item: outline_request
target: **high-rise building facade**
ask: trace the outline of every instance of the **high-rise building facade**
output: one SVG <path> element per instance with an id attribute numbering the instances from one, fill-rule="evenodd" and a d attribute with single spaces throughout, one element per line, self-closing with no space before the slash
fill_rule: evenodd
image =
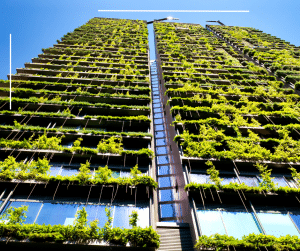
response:
<path id="1" fill-rule="evenodd" d="M 32 63 L 25 63 L 25 68 L 17 69 L 17 74 L 12 76 L 12 98 L 10 111 L 9 81 L 1 81 L 0 171 L 1 179 L 1 214 L 6 216 L 1 221 L 7 223 L 7 229 L 1 232 L 1 237 L 24 240 L 39 242 L 65 242 L 98 239 L 97 245 L 111 245 L 116 244 L 143 247 L 153 250 L 158 244 L 158 236 L 153 229 L 155 217 L 153 192 L 157 185 L 154 178 L 153 135 L 151 108 L 148 36 L 146 21 L 93 18 L 84 25 L 67 34 L 51 48 L 43 49 L 43 53 L 32 59 Z M 17 233 L 11 224 L 16 222 L 9 213 L 9 207 L 27 206 L 26 218 L 23 224 L 30 227 Z M 136 222 L 130 223 L 132 211 L 137 211 L 138 217 Z M 98 220 L 98 229 L 92 226 L 94 220 Z M 37 227 L 29 224 L 45 225 L 49 228 Z M 73 225 L 77 230 L 67 229 Z M 86 233 L 81 236 L 78 229 Z M 84 216 L 87 212 L 87 223 Z M 125 232 L 124 228 L 133 232 Z M 57 228 L 52 226 L 63 225 Z"/>
<path id="2" fill-rule="evenodd" d="M 191 233 L 198 248 L 228 248 L 256 250 L 256 248 L 277 250 L 275 246 L 299 249 L 300 226 L 299 193 L 299 145 L 299 109 L 298 104 L 299 96 L 293 88 L 299 78 L 299 48 L 277 38 L 252 28 L 224 26 L 207 26 L 207 28 L 194 24 L 156 22 L 154 25 L 157 62 L 161 87 L 165 94 L 166 110 L 170 110 L 169 124 L 173 124 L 174 138 L 179 150 L 178 155 L 174 152 L 174 167 L 184 175 L 184 190 L 188 193 L 187 199 L 189 206 L 184 213 L 191 229 Z"/>
<path id="3" fill-rule="evenodd" d="M 1 118 L 0 133 L 0 213 L 3 217 L 0 224 L 1 248 L 22 247 L 26 245 L 31 248 L 79 248 L 118 249 L 153 250 L 160 245 L 159 250 L 215 250 L 219 248 L 234 250 L 269 250 L 300 249 L 299 170 L 300 158 L 299 95 L 300 48 L 280 39 L 253 28 L 209 25 L 205 28 L 198 24 L 154 22 L 156 61 L 149 61 L 147 21 L 100 18 L 94 18 L 84 25 L 67 34 L 52 47 L 46 49 L 12 77 L 12 101 L 10 110 L 9 81 L 0 81 L 0 114 Z M 26 218 L 16 217 L 18 212 L 8 209 L 26 206 Z M 134 210 L 139 215 L 136 221 Z M 69 243 L 78 245 L 60 245 Z"/>

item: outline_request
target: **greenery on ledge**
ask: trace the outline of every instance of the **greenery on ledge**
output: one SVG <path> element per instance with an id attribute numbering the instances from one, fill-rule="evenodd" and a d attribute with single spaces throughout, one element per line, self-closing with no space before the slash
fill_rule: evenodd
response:
<path id="1" fill-rule="evenodd" d="M 278 130 L 279 139 L 262 139 L 255 133 L 248 129 L 248 137 L 243 137 L 236 127 L 237 137 L 229 137 L 224 134 L 224 130 L 215 131 L 212 127 L 204 125 L 200 125 L 199 135 L 188 134 L 190 133 L 188 131 L 184 131 L 179 137 L 183 137 L 183 142 L 180 143 L 183 147 L 184 156 L 190 157 L 213 158 L 235 160 L 233 159 L 253 160 L 257 161 L 264 160 L 287 162 L 300 162 L 300 157 L 299 153 L 300 149 L 300 142 L 289 136 L 290 132 L 285 128 Z M 266 147 L 262 144 L 272 144 L 273 151 L 270 150 L 270 146 Z M 195 141 L 197 139 L 200 141 Z"/>
<path id="2" fill-rule="evenodd" d="M 199 237 L 195 247 L 200 250 L 214 250 L 219 251 L 224 250 L 228 250 L 228 248 L 233 247 L 237 251 L 265 250 L 271 251 L 300 250 L 300 240 L 298 236 L 292 236 L 288 235 L 284 236 L 278 238 L 274 236 L 261 234 L 253 234 L 255 233 L 244 236 L 240 240 L 231 236 L 216 234 L 208 237 L 204 235 Z"/>
<path id="3" fill-rule="evenodd" d="M 246 193 L 257 193 L 262 194 L 263 192 L 267 193 L 288 194 L 299 194 L 300 192 L 300 188 L 281 187 L 269 189 L 262 187 L 252 187 L 248 186 L 244 183 L 238 184 L 240 183 L 236 183 L 230 182 L 229 184 L 225 185 L 220 185 L 218 186 L 214 184 L 203 184 L 192 182 L 188 184 L 183 188 L 187 191 L 197 189 L 197 190 L 204 189 L 204 190 L 215 189 L 218 191 L 231 192 L 242 191 Z"/>
<path id="4" fill-rule="evenodd" d="M 132 137 L 152 137 L 152 134 L 148 133 L 138 132 L 111 132 L 95 130 L 87 129 L 83 129 L 79 130 L 75 129 L 66 129 L 61 127 L 59 128 L 49 128 L 37 126 L 31 126 L 19 124 L 15 119 L 13 126 L 7 125 L 0 125 L 0 129 L 22 130 L 34 131 L 39 132 L 52 132 L 73 133 L 91 134 L 96 135 L 106 135 Z M 102 116 L 105 117 L 110 117 L 114 118 L 111 116 Z M 142 116 L 146 118 L 148 118 L 146 116 Z M 135 120 L 135 117 L 132 118 Z"/>
<path id="5" fill-rule="evenodd" d="M 122 138 L 113 136 L 107 139 L 102 139 L 98 144 L 96 149 L 85 147 L 80 146 L 82 138 L 75 139 L 73 146 L 70 148 L 61 146 L 61 142 L 64 135 L 60 137 L 47 137 L 46 133 L 33 140 L 35 133 L 29 139 L 17 140 L 8 140 L 0 137 L 0 147 L 6 148 L 23 149 L 35 149 L 33 150 L 42 149 L 46 149 L 50 150 L 63 151 L 73 153 L 87 153 L 92 154 L 105 153 L 109 153 L 121 155 L 129 154 L 133 155 L 142 156 L 153 157 L 154 155 L 153 151 L 148 148 L 143 148 L 137 151 L 133 150 L 123 150 Z"/>
<path id="6" fill-rule="evenodd" d="M 113 172 L 107 166 L 103 167 L 99 167 L 96 171 L 94 177 L 92 175 L 89 162 L 84 163 L 86 164 L 81 164 L 79 171 L 76 175 L 68 176 L 63 176 L 59 175 L 55 176 L 51 176 L 46 173 L 50 171 L 49 161 L 46 159 L 40 159 L 39 157 L 37 161 L 32 161 L 30 164 L 21 162 L 16 162 L 15 157 L 10 156 L 3 161 L 0 161 L 0 179 L 9 181 L 14 179 L 21 180 L 35 180 L 45 182 L 72 182 L 72 184 L 81 185 L 105 185 L 114 184 L 122 186 L 134 186 L 143 185 L 155 188 L 159 187 L 158 186 L 154 179 L 147 175 L 141 173 L 138 169 L 137 165 L 132 168 L 130 172 L 130 177 L 123 177 L 113 178 L 112 176 Z"/>
<path id="7" fill-rule="evenodd" d="M 17 102 L 29 104 L 27 103 L 40 104 L 53 104 L 71 106 L 69 105 L 80 106 L 90 106 L 108 109 L 117 108 L 115 109 L 120 109 L 141 110 L 150 110 L 151 108 L 147 106 L 129 105 L 114 105 L 106 103 L 94 103 L 79 101 L 72 101 L 74 100 L 64 101 L 49 100 L 46 98 L 41 97 L 39 98 L 35 97 L 31 97 L 27 99 L 25 98 L 12 98 L 12 103 L 19 103 Z M 5 97 L 0 99 L 0 104 L 4 103 L 5 102 L 9 102 L 9 98 Z"/>
<path id="8" fill-rule="evenodd" d="M 127 242 L 130 246 L 137 247 L 154 247 L 158 248 L 160 243 L 160 239 L 158 234 L 151 226 L 143 228 L 137 226 L 138 213 L 134 210 L 130 216 L 129 223 L 132 228 L 131 229 L 127 229 L 116 227 L 112 227 L 112 222 L 111 209 L 107 207 L 105 209 L 108 219 L 102 228 L 98 227 L 99 220 L 92 221 L 88 224 L 87 216 L 88 215 L 84 207 L 78 211 L 73 225 L 53 225 L 23 224 L 27 216 L 24 211 L 28 211 L 28 206 L 23 206 L 18 208 L 12 208 L 11 206 L 1 218 L 5 219 L 7 223 L 0 223 L 0 237 L 9 238 L 6 240 L 27 240 L 35 242 L 45 242 L 64 243 L 68 241 L 77 243 L 86 244 L 96 241 L 100 242 L 103 241 L 108 244 L 115 244 L 123 246 L 126 246 Z"/>
<path id="9" fill-rule="evenodd" d="M 206 190 L 214 188 L 218 191 L 231 192 L 242 191 L 248 193 L 267 193 L 290 194 L 300 194 L 300 188 L 280 187 L 276 187 L 276 185 L 273 181 L 274 177 L 271 177 L 271 173 L 272 169 L 268 169 L 268 166 L 264 164 L 258 163 L 254 165 L 260 173 L 261 179 L 262 180 L 257 187 L 248 186 L 244 182 L 240 184 L 241 183 L 230 182 L 229 184 L 223 185 L 221 184 L 222 180 L 219 176 L 219 171 L 215 169 L 215 167 L 211 161 L 207 161 L 205 164 L 210 167 L 207 171 L 213 184 L 191 182 L 184 187 L 185 191 L 198 190 L 202 189 Z M 300 179 L 300 175 L 295 168 L 291 167 L 290 168 L 292 176 L 297 182 L 299 184 Z"/>

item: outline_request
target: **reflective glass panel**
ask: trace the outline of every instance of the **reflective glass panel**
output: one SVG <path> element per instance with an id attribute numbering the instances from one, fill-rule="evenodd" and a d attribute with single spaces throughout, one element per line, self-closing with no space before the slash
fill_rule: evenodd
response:
<path id="1" fill-rule="evenodd" d="M 158 178 L 159 186 L 160 187 L 171 187 L 171 178 L 169 177 L 160 177 Z"/>
<path id="2" fill-rule="evenodd" d="M 251 213 L 243 212 L 229 212 L 221 211 L 224 223 L 225 224 L 228 235 L 236 238 L 241 239 L 243 235 L 247 235 L 251 233 L 259 234 L 260 232 L 258 227 L 255 221 L 254 217 Z"/>
<path id="3" fill-rule="evenodd" d="M 192 182 L 203 184 L 208 182 L 207 181 L 209 177 L 209 175 L 203 174 L 190 174 L 191 183 Z"/>
<path id="4" fill-rule="evenodd" d="M 148 227 L 149 225 L 150 216 L 150 212 L 149 207 L 138 207 L 137 209 L 138 213 L 138 217 L 137 226 L 139 226 L 143 228 Z M 134 210 L 136 210 L 135 208 Z"/>
<path id="5" fill-rule="evenodd" d="M 80 210 L 84 207 L 85 207 L 87 213 L 87 217 L 88 223 L 94 220 L 99 220 L 98 226 L 100 227 L 104 227 L 104 225 L 107 220 L 107 218 L 105 210 L 105 206 L 103 205 L 87 205 L 85 206 L 80 206 L 79 209 Z"/>
<path id="6" fill-rule="evenodd" d="M 52 166 L 48 172 L 50 175 L 51 176 L 55 176 L 59 174 L 61 170 L 61 166 L 53 166 L 53 168 Z"/>
<path id="7" fill-rule="evenodd" d="M 128 228 L 129 228 L 129 216 L 131 213 L 133 209 L 132 207 L 124 206 L 115 206 L 115 210 L 113 220 L 113 227 Z"/>
<path id="8" fill-rule="evenodd" d="M 174 200 L 173 197 L 173 190 L 171 189 L 167 189 L 165 190 L 159 190 L 160 200 L 161 201 L 170 201 Z"/>
<path id="9" fill-rule="evenodd" d="M 256 177 L 240 176 L 239 176 L 242 183 L 245 183 L 247 186 L 256 187 L 260 184 L 259 183 Z"/>
<path id="10" fill-rule="evenodd" d="M 160 207 L 161 212 L 161 216 L 162 218 L 167 217 L 175 217 L 175 213 L 174 206 L 173 204 L 161 204 Z"/>
<path id="11" fill-rule="evenodd" d="M 290 214 L 290 216 L 295 224 L 298 228 L 299 230 L 300 228 L 300 214 Z"/>
<path id="12" fill-rule="evenodd" d="M 237 183 L 238 183 L 238 181 L 236 177 L 221 177 L 219 178 L 223 179 L 221 182 L 222 185 L 226 185 L 230 183 L 230 182 Z"/>
<path id="13" fill-rule="evenodd" d="M 55 225 L 59 224 L 64 225 L 71 225 L 73 224 L 78 206 L 77 204 L 60 204 L 44 203 L 36 222 L 37 224 L 41 224 L 45 223 L 46 225 L 50 224 L 51 225 Z"/>
<path id="14" fill-rule="evenodd" d="M 257 214 L 260 221 L 267 235 L 273 235 L 276 237 L 284 236 L 288 234 L 300 236 L 299 233 L 291 220 L 287 214 L 273 213 L 268 213 L 258 212 Z"/>
<path id="15" fill-rule="evenodd" d="M 64 176 L 69 176 L 76 175 L 79 171 L 78 169 L 66 168 L 62 168 L 61 174 L 59 175 Z"/>
<path id="16" fill-rule="evenodd" d="M 170 166 L 159 166 L 158 169 L 158 174 L 160 175 L 164 175 L 172 173 L 170 171 Z"/>
<path id="17" fill-rule="evenodd" d="M 168 164 L 169 162 L 168 157 L 166 156 L 158 156 L 157 159 L 158 164 Z"/>
<path id="18" fill-rule="evenodd" d="M 274 177 L 273 182 L 276 184 L 277 183 L 276 187 L 287 187 L 289 186 L 284 178 L 285 177 Z"/>
<path id="19" fill-rule="evenodd" d="M 203 210 L 197 210 L 197 214 L 199 221 L 202 234 L 202 235 L 206 235 L 209 236 L 217 233 L 222 235 L 226 234 L 226 232 L 222 221 L 221 216 L 219 211 Z"/>
<path id="20" fill-rule="evenodd" d="M 130 177 L 130 172 L 128 171 L 120 171 L 120 177 Z"/>

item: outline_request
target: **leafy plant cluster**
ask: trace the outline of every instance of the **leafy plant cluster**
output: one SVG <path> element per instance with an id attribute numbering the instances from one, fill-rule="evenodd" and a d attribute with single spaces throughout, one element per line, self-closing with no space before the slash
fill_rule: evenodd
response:
<path id="1" fill-rule="evenodd" d="M 64 105 L 71 106 L 69 105 L 78 106 L 91 106 L 107 108 L 131 109 L 146 110 L 150 110 L 150 107 L 146 106 L 130 105 L 118 105 L 106 103 L 93 103 L 81 101 L 75 101 L 71 100 L 67 101 L 53 100 L 48 100 L 48 98 L 42 98 L 44 97 L 39 98 L 35 97 L 25 98 L 20 98 L 14 97 L 11 99 L 12 103 L 31 103 L 35 104 L 39 103 L 48 104 L 53 104 Z M 0 103 L 3 103 L 9 101 L 9 98 L 2 98 Z"/>
<path id="2" fill-rule="evenodd" d="M 12 88 L 13 93 L 14 91 L 14 96 L 19 96 L 28 95 L 33 96 L 30 94 L 42 94 L 46 95 L 50 94 L 54 94 L 63 95 L 61 94 L 68 95 L 75 95 L 75 94 L 79 95 L 97 97 L 97 98 L 104 97 L 110 98 L 115 97 L 123 98 L 124 97 L 132 99 L 143 99 L 150 100 L 150 97 L 147 95 L 137 95 L 129 94 L 129 92 L 125 93 L 117 93 L 117 92 L 112 94 L 110 93 L 97 93 L 97 94 L 86 91 L 82 91 L 80 87 L 75 91 L 70 92 L 66 91 L 60 91 L 40 90 L 36 90 L 29 88 Z M 9 92 L 9 88 L 0 88 L 0 90 L 5 92 Z"/>
<path id="3" fill-rule="evenodd" d="M 109 245 L 114 244 L 125 246 L 128 242 L 131 246 L 138 247 L 154 247 L 159 248 L 160 240 L 158 233 L 150 226 L 145 228 L 138 227 L 136 223 L 138 216 L 136 211 L 133 211 L 129 218 L 129 223 L 132 228 L 131 229 L 127 229 L 116 227 L 112 227 L 111 209 L 107 207 L 105 209 L 106 215 L 108 218 L 103 228 L 98 227 L 99 220 L 97 219 L 88 223 L 87 217 L 88 215 L 84 207 L 77 212 L 74 224 L 65 226 L 61 225 L 49 225 L 27 224 L 23 223 L 27 217 L 25 211 L 28 211 L 28 206 L 22 206 L 18 208 L 12 207 L 8 208 L 2 218 L 6 219 L 6 223 L 0 223 L 0 236 L 6 238 L 18 240 L 27 240 L 35 242 L 48 242 L 63 243 L 70 241 L 77 243 L 89 243 L 95 241 L 103 241 Z"/>
<path id="4" fill-rule="evenodd" d="M 78 185 L 94 185 L 117 184 L 121 186 L 134 186 L 143 185 L 155 188 L 158 186 L 154 179 L 138 170 L 138 165 L 134 166 L 130 171 L 130 177 L 123 177 L 113 178 L 113 174 L 112 170 L 108 168 L 108 166 L 98 168 L 93 176 L 90 167 L 90 163 L 81 164 L 79 171 L 76 175 L 68 176 L 63 176 L 59 175 L 55 176 L 51 176 L 49 173 L 51 166 L 46 158 L 40 159 L 39 157 L 37 161 L 26 162 L 25 164 L 22 162 L 17 162 L 15 158 L 10 156 L 3 161 L 0 161 L 0 180 L 11 180 L 15 179 L 22 180 L 34 180 L 46 182 L 71 182 Z"/>
<path id="5" fill-rule="evenodd" d="M 7 125 L 0 125 L 1 130 L 2 129 L 6 129 L 17 130 L 15 129 L 22 130 L 33 131 L 42 132 L 40 131 L 47 132 L 52 132 L 73 133 L 83 134 L 102 135 L 110 135 L 121 136 L 142 137 L 152 137 L 152 134 L 148 133 L 138 132 L 108 132 L 90 129 L 81 129 L 83 130 L 65 128 L 61 127 L 57 128 L 49 128 L 37 126 L 34 126 L 30 125 L 30 126 L 23 124 L 23 125 L 19 123 L 15 120 L 13 126 Z M 102 116 L 106 119 L 116 119 L 115 117 L 107 116 Z M 131 120 L 130 118 L 125 117 L 125 120 Z M 134 118 L 132 120 L 136 120 L 139 118 Z"/>
<path id="6" fill-rule="evenodd" d="M 183 138 L 182 146 L 185 156 L 192 157 L 226 159 L 235 160 L 233 159 L 248 160 L 268 160 L 278 162 L 299 162 L 300 160 L 299 152 L 300 142 L 289 136 L 289 132 L 286 128 L 278 130 L 281 139 L 274 139 L 270 138 L 265 140 L 260 139 L 257 134 L 248 129 L 248 137 L 243 137 L 239 135 L 235 137 L 226 136 L 222 130 L 215 131 L 211 126 L 200 125 L 199 135 L 196 136 L 192 135 L 185 131 L 179 136 Z M 272 144 L 272 150 L 260 145 L 264 142 Z M 196 138 L 200 141 L 195 141 Z"/>
<path id="7" fill-rule="evenodd" d="M 90 67 L 95 67 L 95 63 L 105 64 L 108 66 L 119 66 L 116 68 L 122 68 L 122 66 L 128 67 L 136 69 L 138 64 L 141 67 L 146 67 L 147 65 L 147 61 L 143 60 L 138 60 L 134 57 L 133 57 L 129 59 L 125 58 L 122 54 L 120 58 L 110 58 L 102 56 L 92 57 L 88 56 L 88 54 L 84 56 L 78 56 L 68 55 L 64 53 L 61 54 L 55 55 L 48 54 L 44 54 L 44 58 L 51 58 L 50 55 L 56 59 L 57 60 L 64 65 L 70 66 L 74 65 L 75 66 L 79 65 L 81 66 L 83 65 L 82 61 L 85 64 L 89 64 Z"/>
<path id="8" fill-rule="evenodd" d="M 214 188 L 218 191 L 223 190 L 221 191 L 231 192 L 242 191 L 248 193 L 263 193 L 263 192 L 267 193 L 272 192 L 270 193 L 285 194 L 295 194 L 295 195 L 300 193 L 300 188 L 281 187 L 277 187 L 277 185 L 273 181 L 274 177 L 271 177 L 271 173 L 272 169 L 268 169 L 268 166 L 265 164 L 257 162 L 257 163 L 253 165 L 257 168 L 260 173 L 261 180 L 258 187 L 253 186 L 249 186 L 244 183 L 229 182 L 229 184 L 221 185 L 222 180 L 219 176 L 219 171 L 215 167 L 211 161 L 207 161 L 205 164 L 211 168 L 207 168 L 207 173 L 212 184 L 202 183 L 198 183 L 192 182 L 186 185 L 184 189 L 187 191 L 192 190 L 198 189 L 202 189 L 206 190 Z M 292 176 L 300 186 L 300 175 L 295 168 L 290 168 Z"/>
<path id="9" fill-rule="evenodd" d="M 297 130 L 293 123 L 300 117 L 299 108 L 297 102 L 299 96 L 292 94 L 293 90 L 288 89 L 284 91 L 278 87 L 283 85 L 273 76 L 269 76 L 265 69 L 248 62 L 230 47 L 207 31 L 200 32 L 195 38 L 202 40 L 203 44 L 191 47 L 193 34 L 189 29 L 183 34 L 175 28 L 174 24 L 165 24 L 161 23 L 155 25 L 160 53 L 165 64 L 163 71 L 164 78 L 172 114 L 175 118 L 174 124 L 184 131 L 174 138 L 182 147 L 184 156 L 191 157 L 210 158 L 251 161 L 268 160 L 278 162 L 299 162 L 299 141 L 289 136 L 289 129 Z M 279 134 L 279 139 L 269 137 L 262 140 L 254 131 L 248 130 L 248 137 L 241 131 L 241 127 L 257 127 L 274 130 L 272 134 Z M 248 34 L 248 31 L 233 29 L 231 36 L 236 36 L 235 41 Z M 202 56 L 201 59 L 193 56 L 185 57 L 178 54 L 182 48 L 194 55 Z M 200 133 L 190 133 L 185 129 L 184 124 L 193 129 L 193 123 Z M 283 124 L 277 124 L 272 121 L 280 118 L 290 118 Z M 228 130 L 229 126 L 235 131 Z M 219 83 L 223 79 L 227 81 Z M 178 80 L 179 76 L 184 77 Z"/>
<path id="10" fill-rule="evenodd" d="M 51 85 L 53 88 L 53 86 L 62 87 L 73 87 L 77 89 L 82 87 L 82 89 L 86 87 L 91 88 L 93 88 L 92 91 L 96 91 L 95 90 L 99 91 L 99 86 L 97 85 L 92 84 L 74 83 L 64 83 L 58 82 L 60 83 L 55 82 L 39 81 L 34 81 L 16 80 L 12 80 L 12 84 L 17 84 L 21 86 L 24 85 L 34 85 L 32 86 L 41 85 L 46 85 L 46 87 Z M 150 88 L 137 85 L 134 86 L 126 85 L 123 82 L 123 85 L 106 85 L 104 84 L 100 86 L 102 91 L 103 90 L 114 90 L 120 89 L 133 90 L 150 92 Z M 8 84 L 11 82 L 8 80 L 0 80 L 0 83 L 4 83 Z"/>
<path id="11" fill-rule="evenodd" d="M 280 237 L 276 237 L 271 235 L 257 234 L 252 233 L 246 236 L 243 236 L 242 239 L 238 239 L 231 236 L 216 234 L 208 237 L 207 235 L 200 236 L 194 248 L 201 250 L 206 249 L 219 251 L 223 250 L 227 250 L 232 247 L 237 251 L 242 250 L 261 250 L 266 249 L 272 251 L 297 250 L 300 248 L 300 240 L 298 236 L 292 236 L 288 235 Z"/>
<path id="12" fill-rule="evenodd" d="M 298 48 L 292 45 L 285 41 L 260 31 L 245 27 L 230 27 L 210 26 L 212 29 L 231 41 L 236 43 L 240 49 L 242 49 L 244 53 L 247 53 L 255 59 L 262 63 L 268 68 L 275 73 L 275 76 L 280 77 L 285 77 L 286 81 L 294 83 L 299 80 L 299 69 L 296 68 L 300 66 L 300 64 Z"/>
<path id="13" fill-rule="evenodd" d="M 83 138 L 78 138 L 74 143 L 73 147 L 69 148 L 67 147 L 63 147 L 61 144 L 62 138 L 65 136 L 57 137 L 53 136 L 48 138 L 45 132 L 44 134 L 35 139 L 33 139 L 35 135 L 34 133 L 29 139 L 17 140 L 8 140 L 0 137 L 0 147 L 6 148 L 23 149 L 34 149 L 32 150 L 41 149 L 47 149 L 51 150 L 64 151 L 72 153 L 80 153 L 78 152 L 95 154 L 102 153 L 109 153 L 125 155 L 126 154 L 143 155 L 149 157 L 153 157 L 153 151 L 147 148 L 143 148 L 137 151 L 131 150 L 123 150 L 122 143 L 122 138 L 113 136 L 106 139 L 102 139 L 98 144 L 96 149 L 85 147 L 81 147 L 80 144 Z"/>

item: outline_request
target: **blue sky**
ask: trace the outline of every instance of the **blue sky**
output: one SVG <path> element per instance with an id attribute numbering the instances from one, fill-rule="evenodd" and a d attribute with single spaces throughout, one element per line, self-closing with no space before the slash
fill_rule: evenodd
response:
<path id="1" fill-rule="evenodd" d="M 42 48 L 50 47 L 65 34 L 72 31 L 94 17 L 103 17 L 137 19 L 148 20 L 158 19 L 170 16 L 180 18 L 179 22 L 188 23 L 197 23 L 205 26 L 207 20 L 220 20 L 227 25 L 247 26 L 257 28 L 290 42 L 300 47 L 300 39 L 299 24 L 300 19 L 299 12 L 300 4 L 299 0 L 225 0 L 163 0 L 140 1 L 134 0 L 117 0 L 103 1 L 87 0 L 83 1 L 75 0 L 1 0 L 0 7 L 0 32 L 1 36 L 0 43 L 0 79 L 7 79 L 7 74 L 9 74 L 9 34 L 12 33 L 12 73 L 16 73 L 16 68 L 23 68 L 25 62 L 31 62 L 31 58 L 35 57 L 40 53 Z M 249 13 L 116 13 L 98 12 L 99 9 L 124 10 L 142 9 L 171 10 L 249 10 Z M 149 25 L 150 40 L 153 41 L 153 29 Z M 150 49 L 152 59 L 154 50 L 151 45 Z"/>

